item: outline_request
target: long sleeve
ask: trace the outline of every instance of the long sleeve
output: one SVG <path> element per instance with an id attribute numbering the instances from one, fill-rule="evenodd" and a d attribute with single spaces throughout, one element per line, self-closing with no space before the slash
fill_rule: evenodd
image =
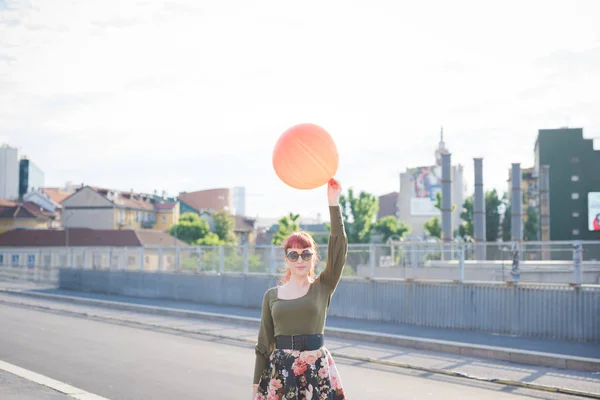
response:
<path id="1" fill-rule="evenodd" d="M 341 277 L 346 260 L 348 247 L 347 237 L 344 228 L 340 206 L 329 206 L 331 224 L 327 255 L 326 266 L 325 270 L 320 275 L 320 280 L 325 285 L 333 292 L 337 286 Z"/>
<path id="2" fill-rule="evenodd" d="M 255 365 L 253 383 L 258 384 L 261 376 L 267 365 L 268 359 L 275 346 L 274 329 L 274 325 L 270 308 L 268 290 L 264 295 L 263 299 L 261 321 L 258 336 L 258 340 L 255 349 Z"/>

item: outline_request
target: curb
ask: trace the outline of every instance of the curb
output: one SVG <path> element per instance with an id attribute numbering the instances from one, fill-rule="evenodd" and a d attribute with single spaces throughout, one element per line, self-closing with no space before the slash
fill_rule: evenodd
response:
<path id="1" fill-rule="evenodd" d="M 429 351 L 454 354 L 470 357 L 515 363 L 586 372 L 600 372 L 600 359 L 555 354 L 510 348 L 504 348 L 489 346 L 415 337 L 338 328 L 325 328 L 325 334 L 331 337 L 397 346 Z M 27 292 L 8 289 L 0 289 L 1 293 L 53 300 L 58 300 L 71 303 L 82 304 L 114 309 L 154 314 L 203 319 L 224 322 L 235 323 L 257 327 L 260 322 L 259 318 L 235 316 L 229 315 L 164 307 L 151 306 L 104 300 L 81 298 L 70 296 L 51 294 Z"/>

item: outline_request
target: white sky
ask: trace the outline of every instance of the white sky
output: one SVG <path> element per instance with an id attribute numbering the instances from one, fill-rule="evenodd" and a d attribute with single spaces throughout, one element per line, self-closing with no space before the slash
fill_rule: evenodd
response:
<path id="1" fill-rule="evenodd" d="M 65 181 L 139 191 L 167 190 L 169 194 L 215 187 L 246 186 L 248 215 L 273 218 L 294 211 L 310 218 L 320 211 L 327 220 L 325 188 L 301 192 L 281 184 L 271 166 L 271 151 L 282 131 L 301 121 L 322 124 L 333 136 L 340 150 L 339 178 L 344 186 L 380 195 L 400 189 L 398 174 L 408 167 L 433 164 L 441 124 L 455 163 L 464 163 L 470 192 L 472 188 L 472 157 L 484 157 L 485 187 L 504 191 L 511 162 L 532 166 L 534 141 L 539 128 L 582 127 L 586 137 L 600 137 L 600 1 L 508 1 L 492 3 L 477 1 L 276 1 L 59 1 L 0 1 L 0 140 L 18 148 L 45 172 L 47 186 L 63 185 Z"/>

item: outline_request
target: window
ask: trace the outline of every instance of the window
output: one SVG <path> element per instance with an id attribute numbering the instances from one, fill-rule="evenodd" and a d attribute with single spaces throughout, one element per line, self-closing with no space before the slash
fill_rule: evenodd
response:
<path id="1" fill-rule="evenodd" d="M 577 229 L 573 229 L 572 232 L 573 235 L 575 236 L 579 235 L 579 230 Z"/>
<path id="2" fill-rule="evenodd" d="M 580 216 L 579 212 L 575 211 L 572 213 L 572 217 L 574 218 L 578 218 Z"/>
<path id="3" fill-rule="evenodd" d="M 575 200 L 578 199 L 579 199 L 579 193 L 572 193 L 571 196 L 571 198 Z"/>
<path id="4" fill-rule="evenodd" d="M 11 264 L 15 265 L 19 265 L 20 261 L 20 256 L 17 254 L 13 254 L 11 257 Z"/>
<path id="5" fill-rule="evenodd" d="M 0 265 L 4 264 L 4 254 L 0 254 Z"/>
<path id="6" fill-rule="evenodd" d="M 165 224 L 166 222 L 166 215 L 162 215 L 162 223 Z"/>
<path id="7" fill-rule="evenodd" d="M 36 261 L 36 256 L 34 254 L 30 254 L 28 255 L 27 256 L 27 265 L 35 265 Z"/>
<path id="8" fill-rule="evenodd" d="M 571 177 L 571 181 L 574 182 L 580 181 L 579 180 L 579 176 L 577 175 L 572 175 Z"/>
<path id="9" fill-rule="evenodd" d="M 136 263 L 136 257 L 134 256 L 128 256 L 128 264 L 129 266 L 137 264 Z"/>

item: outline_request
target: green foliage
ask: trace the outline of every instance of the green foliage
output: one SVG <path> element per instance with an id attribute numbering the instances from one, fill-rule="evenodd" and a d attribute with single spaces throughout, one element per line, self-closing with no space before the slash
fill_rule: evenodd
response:
<path id="1" fill-rule="evenodd" d="M 498 239 L 500 231 L 500 218 L 501 220 L 500 208 L 504 203 L 503 199 L 500 198 L 495 188 L 493 190 L 485 192 L 486 232 L 486 241 L 490 242 L 494 242 Z"/>
<path id="2" fill-rule="evenodd" d="M 339 201 L 343 219 L 349 243 L 366 243 L 370 242 L 370 235 L 376 215 L 379 210 L 379 206 L 377 198 L 372 194 L 362 191 L 355 197 L 353 188 L 349 188 L 347 196 L 342 194 Z"/>
<path id="3" fill-rule="evenodd" d="M 436 200 L 434 205 L 437 209 L 441 211 L 442 193 L 441 191 L 440 191 L 436 193 Z M 456 204 L 453 203 L 451 209 L 451 210 L 453 213 L 456 209 Z"/>
<path id="4" fill-rule="evenodd" d="M 432 238 L 433 237 L 441 238 L 442 234 L 440 217 L 437 217 L 437 216 L 432 218 L 424 224 L 424 228 Z"/>
<path id="5" fill-rule="evenodd" d="M 225 250 L 224 257 L 224 268 L 226 272 L 244 272 L 244 258 L 239 249 L 230 248 Z M 205 247 L 202 252 L 200 263 L 201 271 L 219 271 L 220 267 L 220 255 L 219 248 L 210 249 Z M 259 254 L 251 253 L 248 256 L 248 272 L 265 272 L 266 262 L 261 258 Z M 196 256 L 182 260 L 182 270 L 197 270 L 198 266 L 198 257 Z"/>
<path id="6" fill-rule="evenodd" d="M 473 239 L 474 235 L 473 220 L 474 216 L 473 211 L 473 196 L 470 196 L 464 201 L 462 211 L 460 217 L 463 222 L 458 228 L 458 235 L 465 240 Z"/>
<path id="7" fill-rule="evenodd" d="M 403 222 L 399 223 L 396 217 L 392 216 L 387 216 L 383 218 L 376 221 L 372 228 L 373 232 L 377 233 L 382 235 L 382 241 L 385 242 L 392 236 L 397 236 L 400 238 L 404 237 L 404 235 L 410 232 L 410 227 Z"/>
<path id="8" fill-rule="evenodd" d="M 237 241 L 235 233 L 235 218 L 227 211 L 223 210 L 218 212 L 215 212 L 212 216 L 214 223 L 214 232 L 218 237 L 222 243 L 227 244 L 236 244 Z"/>
<path id="9" fill-rule="evenodd" d="M 205 236 L 197 240 L 195 244 L 197 245 L 206 246 L 220 245 L 224 245 L 229 244 L 221 240 L 217 234 L 213 232 L 208 232 Z"/>
<path id="10" fill-rule="evenodd" d="M 530 205 L 527 209 L 527 218 L 524 224 L 524 228 L 523 237 L 525 241 L 534 241 L 538 240 L 538 216 L 537 212 L 535 208 Z"/>
<path id="11" fill-rule="evenodd" d="M 300 227 L 299 222 L 300 215 L 298 214 L 290 213 L 289 215 L 281 218 L 278 222 L 278 230 L 273 236 L 272 240 L 272 244 L 281 245 L 288 236 L 294 232 L 300 231 Z"/>
<path id="12" fill-rule="evenodd" d="M 511 231 L 512 229 L 511 206 L 507 205 L 505 209 L 504 215 L 502 223 L 502 240 L 506 242 L 510 242 L 512 239 L 512 235 Z"/>
<path id="13" fill-rule="evenodd" d="M 207 222 L 203 220 L 195 213 L 189 212 L 181 215 L 178 223 L 169 229 L 169 234 L 191 245 L 195 243 L 209 233 L 209 226 Z"/>

